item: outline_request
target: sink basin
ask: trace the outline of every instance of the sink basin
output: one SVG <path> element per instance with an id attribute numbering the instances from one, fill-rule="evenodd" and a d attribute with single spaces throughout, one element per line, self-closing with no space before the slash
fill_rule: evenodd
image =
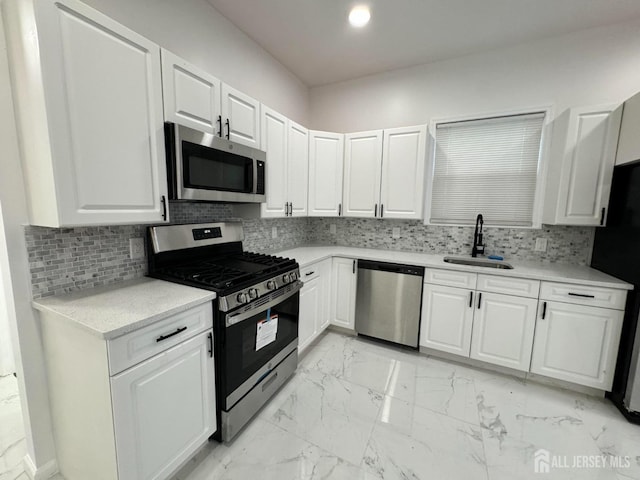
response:
<path id="1" fill-rule="evenodd" d="M 513 266 L 510 264 L 502 261 L 485 259 L 479 258 L 455 257 L 445 257 L 444 262 L 463 265 L 483 267 L 502 269 L 513 269 Z"/>

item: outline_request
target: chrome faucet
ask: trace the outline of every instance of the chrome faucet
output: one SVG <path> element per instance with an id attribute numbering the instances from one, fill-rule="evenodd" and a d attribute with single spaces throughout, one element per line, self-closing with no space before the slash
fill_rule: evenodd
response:
<path id="1" fill-rule="evenodd" d="M 475 225 L 474 240 L 472 251 L 472 257 L 477 257 L 479 253 L 480 255 L 484 255 L 485 247 L 483 243 L 483 235 L 482 231 L 483 225 L 483 218 L 482 214 L 478 214 Z"/>

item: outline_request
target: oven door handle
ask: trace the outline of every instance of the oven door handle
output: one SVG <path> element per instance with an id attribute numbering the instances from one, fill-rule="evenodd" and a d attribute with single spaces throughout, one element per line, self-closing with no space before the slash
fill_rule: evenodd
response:
<path id="1" fill-rule="evenodd" d="M 304 283 L 298 280 L 293 284 L 293 289 L 283 295 L 279 296 L 272 300 L 264 304 L 261 304 L 247 311 L 237 314 L 227 314 L 225 317 L 225 327 L 230 327 L 236 324 L 254 316 L 259 309 L 265 311 L 274 306 L 291 297 L 301 290 Z"/>

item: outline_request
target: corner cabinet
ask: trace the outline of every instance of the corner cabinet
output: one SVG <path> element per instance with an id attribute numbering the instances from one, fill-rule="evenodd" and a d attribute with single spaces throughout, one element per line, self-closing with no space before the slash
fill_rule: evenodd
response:
<path id="1" fill-rule="evenodd" d="M 32 224 L 54 227 L 92 225 L 155 223 L 168 221 L 166 206 L 167 187 L 164 144 L 160 48 L 148 40 L 82 3 L 74 0 L 12 0 L 3 3 L 17 120 Z"/>
<path id="2" fill-rule="evenodd" d="M 558 117 L 554 124 L 554 132 L 552 143 L 544 205 L 543 220 L 544 224 L 600 226 L 605 224 L 620 125 L 622 109 L 617 105 L 605 105 L 607 106 L 571 108 Z"/>
<path id="3" fill-rule="evenodd" d="M 427 131 L 427 126 L 415 126 L 349 134 L 345 135 L 344 216 L 376 218 L 421 219 L 423 214 Z"/>
<path id="4" fill-rule="evenodd" d="M 288 119 L 283 115 L 263 105 L 261 116 L 261 127 L 262 149 L 267 153 L 266 170 L 266 201 L 261 204 L 261 217 L 280 217 L 307 216 L 308 163 L 309 155 L 309 135 L 307 129 Z"/>
<path id="5" fill-rule="evenodd" d="M 322 217 L 337 217 L 342 215 L 343 171 L 344 143 L 344 134 L 316 131 L 309 131 L 309 181 L 308 204 L 308 215 Z"/>
<path id="6" fill-rule="evenodd" d="M 357 261 L 353 259 L 333 257 L 332 266 L 331 307 L 330 324 L 350 330 L 354 330 L 355 326 L 355 310 L 357 267 Z"/>

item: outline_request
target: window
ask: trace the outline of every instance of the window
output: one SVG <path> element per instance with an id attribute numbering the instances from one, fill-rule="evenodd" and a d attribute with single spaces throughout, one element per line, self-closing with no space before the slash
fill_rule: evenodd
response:
<path id="1" fill-rule="evenodd" d="M 538 172 L 541 153 L 541 141 L 545 112 L 445 123 L 436 124 L 430 222 L 438 224 L 474 224 L 477 214 L 482 213 L 486 224 L 510 226 L 532 226 L 536 196 Z"/>

